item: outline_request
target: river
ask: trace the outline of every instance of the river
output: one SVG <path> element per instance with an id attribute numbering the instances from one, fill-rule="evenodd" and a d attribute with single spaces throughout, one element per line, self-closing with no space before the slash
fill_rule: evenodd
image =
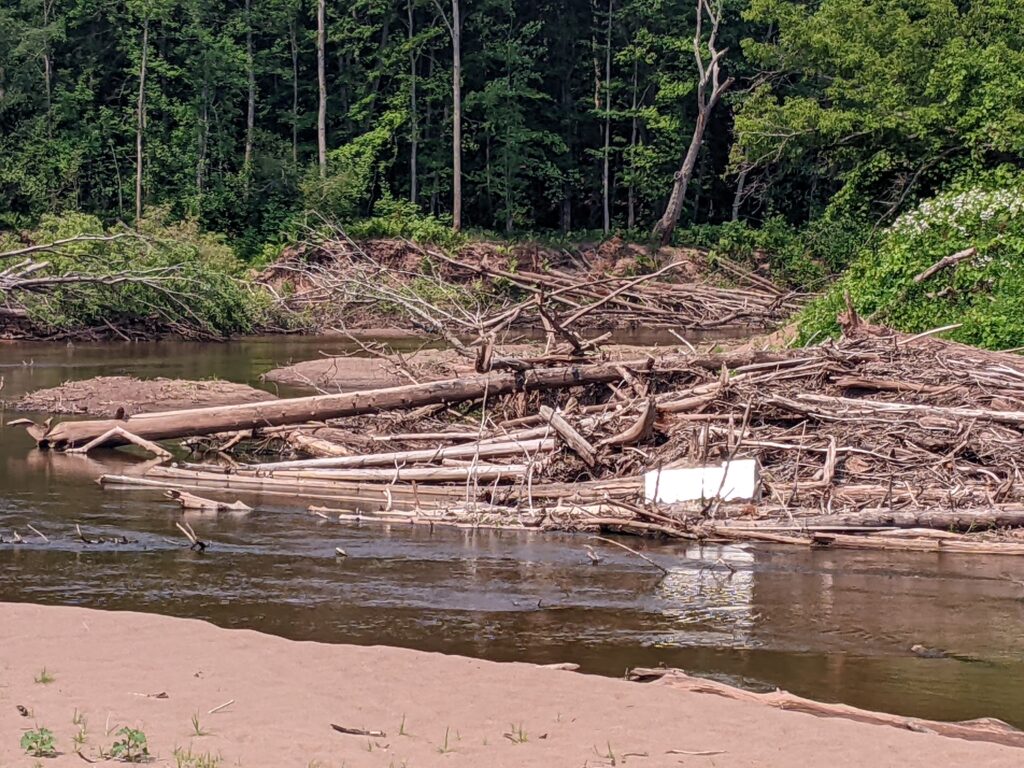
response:
<path id="1" fill-rule="evenodd" d="M 584 671 L 617 676 L 634 666 L 668 665 L 761 690 L 778 686 L 805 696 L 920 717 L 957 720 L 992 715 L 1024 728 L 1024 598 L 1022 562 L 1012 557 L 824 551 L 754 545 L 716 546 L 631 540 L 670 572 L 667 577 L 627 552 L 606 547 L 597 566 L 585 557 L 585 536 L 374 525 L 352 526 L 309 516 L 276 500 L 250 514 L 189 517 L 198 535 L 214 544 L 205 554 L 190 552 L 174 525 L 182 513 L 153 490 L 101 490 L 94 478 L 134 460 L 113 450 L 90 458 L 37 452 L 19 427 L 0 431 L 0 537 L 19 530 L 24 544 L 0 544 L 0 599 L 142 611 L 206 619 L 222 626 L 251 628 L 299 640 L 394 645 L 501 660 L 580 663 Z M 274 366 L 351 349 L 343 339 L 275 338 L 212 344 L 174 342 L 75 345 L 0 344 L 3 398 L 73 378 L 129 373 L 142 377 L 221 378 L 261 386 L 259 375 Z M 918 658 L 908 650 L 915 642 L 963 654 L 972 660 Z M 126 536 L 128 544 L 86 545 L 76 538 L 76 524 L 89 536 Z M 26 527 L 31 523 L 51 540 L 45 544 Z"/>

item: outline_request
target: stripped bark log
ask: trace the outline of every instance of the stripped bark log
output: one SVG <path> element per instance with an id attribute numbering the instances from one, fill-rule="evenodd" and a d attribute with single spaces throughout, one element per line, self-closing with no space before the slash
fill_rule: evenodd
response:
<path id="1" fill-rule="evenodd" d="M 239 500 L 230 503 L 204 498 L 182 490 L 170 489 L 165 492 L 165 496 L 178 502 L 184 510 L 190 510 L 206 512 L 240 512 L 244 513 L 252 511 L 252 507 Z"/>
<path id="2" fill-rule="evenodd" d="M 723 365 L 732 368 L 745 362 L 786 359 L 786 354 L 752 352 L 733 355 L 653 358 L 620 362 L 530 370 L 521 372 L 495 372 L 447 380 L 373 390 L 287 399 L 258 403 L 134 415 L 126 421 L 110 420 L 59 422 L 37 437 L 38 447 L 64 449 L 88 442 L 115 427 L 128 427 L 133 434 L 144 439 L 158 440 L 338 418 L 443 403 L 455 403 L 487 396 L 491 397 L 518 392 L 566 388 L 586 384 L 615 382 L 620 379 L 619 366 L 645 371 L 650 370 L 672 371 L 700 367 L 716 370 Z"/>
<path id="3" fill-rule="evenodd" d="M 845 514 L 819 515 L 794 519 L 788 529 L 795 531 L 842 527 L 879 528 L 926 528 L 949 531 L 967 531 L 1009 527 L 1024 527 L 1024 505 L 1015 504 L 979 510 L 909 511 L 895 511 L 888 509 L 876 509 Z M 743 521 L 733 525 L 725 522 L 725 526 L 741 531 L 746 527 L 757 529 L 777 525 L 771 521 L 758 522 Z"/>
<path id="4" fill-rule="evenodd" d="M 539 414 L 555 431 L 564 441 L 584 462 L 588 467 L 593 468 L 596 464 L 596 452 L 593 446 L 561 415 L 548 406 L 542 405 L 539 409 Z"/>
<path id="5" fill-rule="evenodd" d="M 628 678 L 635 681 L 653 682 L 691 692 L 719 695 L 729 699 L 757 703 L 788 711 L 794 711 L 821 717 L 843 718 L 865 723 L 895 727 L 916 732 L 933 733 L 953 738 L 994 743 L 1014 747 L 1024 747 L 1024 733 L 1001 720 L 989 718 L 958 722 L 945 722 L 919 719 L 861 709 L 847 705 L 820 702 L 800 697 L 782 690 L 765 693 L 748 691 L 719 682 L 691 676 L 678 669 L 654 668 L 637 668 L 629 671 Z"/>
<path id="6" fill-rule="evenodd" d="M 127 443 L 136 445 L 148 451 L 161 459 L 170 459 L 174 456 L 161 446 L 149 440 L 144 439 L 119 426 L 115 426 L 80 447 L 69 450 L 70 453 L 87 453 L 95 448 L 105 445 L 117 445 Z"/>
<path id="7" fill-rule="evenodd" d="M 419 462 L 431 462 L 455 458 L 487 458 L 513 456 L 552 451 L 556 445 L 554 439 L 536 439 L 521 441 L 508 441 L 486 444 L 470 444 L 409 451 L 356 455 L 266 463 L 246 467 L 263 475 L 285 469 L 320 468 L 350 468 L 409 464 Z"/>

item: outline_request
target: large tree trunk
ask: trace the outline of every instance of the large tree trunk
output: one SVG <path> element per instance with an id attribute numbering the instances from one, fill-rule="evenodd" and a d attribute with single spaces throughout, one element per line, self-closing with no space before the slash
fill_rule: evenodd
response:
<path id="1" fill-rule="evenodd" d="M 518 391 L 565 388 L 587 383 L 604 383 L 621 380 L 621 367 L 630 363 L 618 363 L 531 370 L 524 373 L 495 372 L 421 384 L 339 394 L 277 400 L 269 402 L 135 415 L 125 420 L 114 419 L 61 422 L 45 433 L 34 432 L 40 446 L 64 448 L 83 444 L 118 426 L 146 440 L 158 440 L 331 419 L 345 416 L 416 407 L 443 402 L 454 403 L 486 396 L 493 397 Z M 647 361 L 633 361 L 640 367 Z"/>
<path id="2" fill-rule="evenodd" d="M 146 124 L 145 105 L 145 84 L 147 69 L 149 19 L 148 15 L 143 22 L 139 83 L 137 102 L 136 151 L 136 182 L 135 186 L 136 208 L 135 212 L 136 224 L 141 220 L 143 211 L 143 136 Z"/>
<path id="3" fill-rule="evenodd" d="M 122 419 L 60 422 L 49 429 L 30 427 L 29 431 L 41 447 L 66 448 L 87 443 L 117 426 L 146 440 L 159 440 L 334 419 L 348 416 L 411 408 L 440 403 L 454 403 L 521 392 L 568 388 L 581 385 L 621 381 L 623 369 L 642 371 L 657 370 L 659 366 L 671 369 L 683 365 L 715 371 L 753 362 L 778 361 L 786 358 L 786 354 L 744 352 L 730 355 L 670 356 L 652 362 L 650 358 L 584 365 L 533 369 L 522 372 L 493 372 L 418 384 L 337 394 L 285 399 L 256 403 L 141 414 Z"/>
<path id="4" fill-rule="evenodd" d="M 325 60 L 326 37 L 325 20 L 325 0 L 318 0 L 317 15 L 317 56 L 319 97 L 317 130 L 319 175 L 321 179 L 326 178 L 327 162 L 326 135 L 326 118 L 327 96 Z"/>
<path id="5" fill-rule="evenodd" d="M 663 245 L 668 245 L 678 222 L 684 204 L 689 182 L 692 177 L 700 151 L 706 126 L 706 116 L 702 111 L 698 116 L 691 142 L 681 168 L 675 175 L 672 191 L 664 213 L 655 226 L 652 235 Z"/>
<path id="6" fill-rule="evenodd" d="M 452 0 L 452 17 L 451 30 L 453 46 L 453 211 L 453 230 L 457 232 L 461 230 L 462 224 L 462 108 L 461 97 L 461 25 L 459 0 Z"/>

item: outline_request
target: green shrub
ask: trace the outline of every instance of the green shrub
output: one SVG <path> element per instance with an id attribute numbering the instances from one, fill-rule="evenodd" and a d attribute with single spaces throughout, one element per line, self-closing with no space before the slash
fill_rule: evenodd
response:
<path id="1" fill-rule="evenodd" d="M 121 235 L 120 239 L 75 241 L 33 256 L 38 260 L 49 265 L 32 277 L 52 276 L 97 278 L 120 274 L 153 278 L 150 283 L 131 280 L 110 284 L 78 282 L 45 286 L 33 291 L 12 291 L 9 298 L 24 305 L 35 324 L 45 332 L 67 331 L 108 325 L 138 326 L 154 332 L 174 330 L 189 333 L 220 335 L 252 332 L 264 322 L 270 299 L 244 279 L 243 265 L 220 236 L 201 232 L 194 222 L 165 223 L 157 210 L 138 227 L 137 235 L 123 226 L 105 230 L 97 218 L 80 213 L 44 217 L 37 229 L 27 235 L 32 244 L 45 244 L 82 235 L 105 236 Z M 7 242 L 0 236 L 0 252 L 24 245 L 12 238 Z"/>
<path id="2" fill-rule="evenodd" d="M 864 250 L 846 273 L 824 296 L 807 307 L 800 317 L 800 341 L 807 343 L 839 333 L 836 316 L 844 308 L 844 296 L 848 291 L 855 309 L 864 317 L 911 333 L 962 322 L 962 326 L 950 334 L 955 340 L 990 348 L 1006 348 L 1024 345 L 1024 178 L 1003 175 L 975 181 L 969 186 L 960 184 L 907 212 L 882 233 L 873 247 Z M 976 248 L 976 256 L 946 268 L 918 284 L 913 278 L 943 258 L 970 247 Z"/>
<path id="3" fill-rule="evenodd" d="M 777 216 L 769 218 L 758 228 L 741 221 L 712 225 L 701 225 L 677 231 L 673 241 L 681 245 L 704 247 L 711 251 L 712 256 L 721 255 L 752 267 L 767 262 L 772 278 L 781 285 L 797 289 L 814 290 L 819 288 L 828 275 L 844 268 L 851 260 L 867 236 L 867 229 L 861 221 L 850 218 L 821 218 L 798 230 Z"/>
<path id="4" fill-rule="evenodd" d="M 445 219 L 423 214 L 417 205 L 409 201 L 386 196 L 376 203 L 373 216 L 350 222 L 345 228 L 348 235 L 354 239 L 397 238 L 406 238 L 422 244 L 432 244 L 451 250 L 456 250 L 467 242 L 465 234 L 453 232 L 450 221 Z"/>

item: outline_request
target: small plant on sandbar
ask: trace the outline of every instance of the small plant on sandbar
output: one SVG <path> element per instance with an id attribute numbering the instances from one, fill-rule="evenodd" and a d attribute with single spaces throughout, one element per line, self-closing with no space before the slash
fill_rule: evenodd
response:
<path id="1" fill-rule="evenodd" d="M 123 727 L 116 733 L 120 738 L 114 742 L 110 749 L 110 756 L 123 762 L 138 763 L 149 757 L 147 739 L 144 731 Z"/>
<path id="2" fill-rule="evenodd" d="M 44 727 L 40 727 L 26 732 L 21 736 L 20 745 L 25 752 L 34 757 L 52 757 L 56 756 L 55 738 L 53 733 L 48 729 Z"/>

